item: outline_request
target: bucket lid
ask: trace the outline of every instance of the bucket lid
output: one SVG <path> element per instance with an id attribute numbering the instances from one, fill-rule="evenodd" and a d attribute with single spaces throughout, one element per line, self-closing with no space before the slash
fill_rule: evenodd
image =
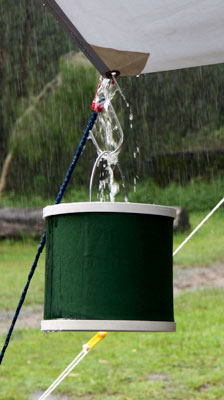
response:
<path id="1" fill-rule="evenodd" d="M 141 214 L 145 214 L 163 216 L 174 218 L 176 217 L 176 210 L 174 207 L 170 207 L 158 205 L 147 204 L 139 203 L 117 202 L 78 202 L 74 203 L 65 203 L 56 205 L 52 205 L 48 206 L 43 209 L 43 217 L 46 218 L 50 216 L 73 213 L 100 212 L 130 213 Z"/>

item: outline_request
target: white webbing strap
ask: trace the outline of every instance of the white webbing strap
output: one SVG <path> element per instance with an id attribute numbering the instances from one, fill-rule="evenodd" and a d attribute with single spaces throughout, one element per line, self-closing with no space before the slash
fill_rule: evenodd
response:
<path id="1" fill-rule="evenodd" d="M 224 202 L 224 196 L 219 202 L 211 211 L 199 224 L 190 234 L 181 244 L 181 245 L 177 247 L 177 249 L 173 252 L 173 256 L 175 256 L 182 248 L 194 235 L 202 226 L 210 217 Z"/>
<path id="2" fill-rule="evenodd" d="M 95 336 L 87 343 L 92 343 L 91 346 L 87 345 L 87 349 L 84 344 L 83 349 L 78 355 L 68 366 L 59 376 L 52 384 L 41 396 L 38 400 L 45 400 L 52 392 L 78 364 L 88 353 L 91 349 L 96 344 L 106 335 L 106 332 L 100 332 Z M 194 235 L 203 225 L 212 215 L 224 202 L 224 196 L 210 212 L 199 224 L 190 234 L 173 253 L 174 257 L 183 247 Z"/>
<path id="3" fill-rule="evenodd" d="M 58 377 L 47 390 L 43 393 L 39 399 L 40 400 L 45 400 L 53 391 L 77 365 L 88 353 L 90 351 L 82 350 L 78 355 L 68 366 Z"/>
<path id="4" fill-rule="evenodd" d="M 68 366 L 58 377 L 46 391 L 42 394 L 38 400 L 45 400 L 52 392 L 65 378 L 78 364 L 91 350 L 94 347 L 107 335 L 107 332 L 104 332 L 100 331 L 90 339 L 87 343 L 83 345 L 83 349 L 78 355 Z"/>

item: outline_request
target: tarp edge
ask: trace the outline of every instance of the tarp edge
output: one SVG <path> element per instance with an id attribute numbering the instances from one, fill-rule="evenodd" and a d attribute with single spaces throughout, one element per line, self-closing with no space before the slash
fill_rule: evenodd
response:
<path id="1" fill-rule="evenodd" d="M 55 0 L 45 0 L 45 4 L 49 10 L 60 24 L 61 24 L 64 29 L 70 36 L 80 49 L 101 74 L 104 75 L 110 70 L 94 50 L 88 43 L 67 17 L 63 11 L 56 2 Z"/>

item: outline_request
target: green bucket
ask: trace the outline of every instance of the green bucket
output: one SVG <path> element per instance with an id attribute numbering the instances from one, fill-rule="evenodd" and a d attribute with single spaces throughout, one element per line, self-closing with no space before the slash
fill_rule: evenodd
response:
<path id="1" fill-rule="evenodd" d="M 127 203 L 87 202 L 85 203 L 72 203 L 49 206 L 44 209 L 47 243 L 46 258 L 45 294 L 44 319 L 41 324 L 41 330 L 46 331 L 81 331 L 85 330 L 122 331 L 175 331 L 173 304 L 173 265 L 172 257 L 173 235 L 173 220 L 175 216 L 175 209 L 168 207 L 154 205 Z"/>

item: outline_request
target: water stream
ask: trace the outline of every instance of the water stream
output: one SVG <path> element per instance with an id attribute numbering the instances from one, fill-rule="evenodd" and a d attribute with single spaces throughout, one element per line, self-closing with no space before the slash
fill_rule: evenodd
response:
<path id="1" fill-rule="evenodd" d="M 112 100 L 117 92 L 121 95 L 124 100 L 127 107 L 129 108 L 129 104 L 115 79 L 102 78 L 97 93 L 95 100 L 98 104 L 104 102 L 104 109 L 98 116 L 97 122 L 93 130 L 90 135 L 90 137 L 97 151 L 97 157 L 93 167 L 90 182 L 89 191 L 90 201 L 92 201 L 92 189 L 97 167 L 100 168 L 98 190 L 98 198 L 100 202 L 107 201 L 114 202 L 116 196 L 120 191 L 120 185 L 116 180 L 114 174 L 115 168 L 118 168 L 120 174 L 125 195 L 123 200 L 128 201 L 127 191 L 126 189 L 124 177 L 120 167 L 118 158 L 120 153 L 124 138 L 123 131 L 116 113 L 112 104 Z M 130 110 L 129 120 L 133 121 L 133 115 Z"/>

